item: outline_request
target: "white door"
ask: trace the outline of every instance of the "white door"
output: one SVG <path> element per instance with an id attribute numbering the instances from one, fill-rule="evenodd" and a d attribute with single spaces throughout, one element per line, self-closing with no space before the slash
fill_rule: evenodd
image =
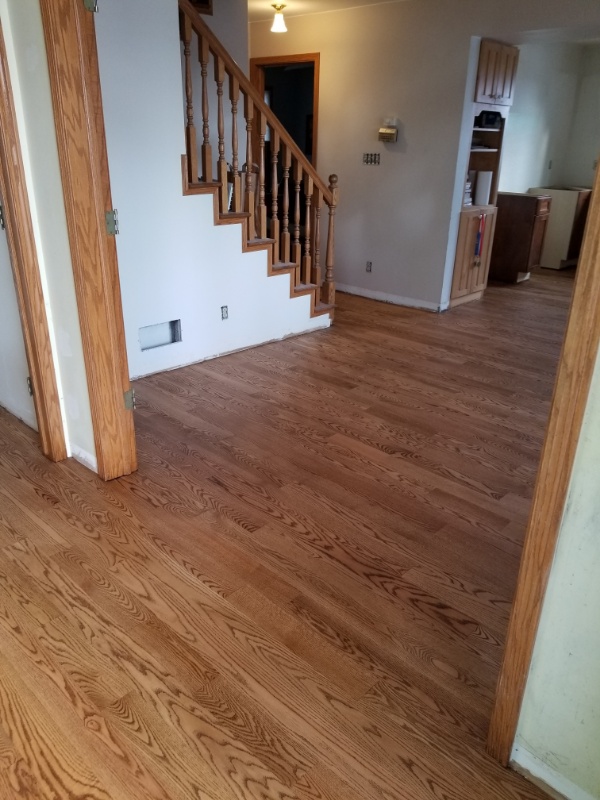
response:
<path id="1" fill-rule="evenodd" d="M 37 431 L 37 423 L 33 400 L 28 391 L 27 380 L 29 373 L 10 259 L 6 233 L 5 229 L 0 229 L 0 405 Z"/>

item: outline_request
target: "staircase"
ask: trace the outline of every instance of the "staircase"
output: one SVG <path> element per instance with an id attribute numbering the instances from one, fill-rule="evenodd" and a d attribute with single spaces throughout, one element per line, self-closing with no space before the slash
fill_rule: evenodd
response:
<path id="1" fill-rule="evenodd" d="M 250 82 L 203 20 L 199 7 L 190 0 L 179 0 L 181 39 L 183 43 L 186 153 L 182 157 L 183 194 L 213 194 L 215 224 L 237 224 L 241 226 L 243 251 L 263 250 L 267 251 L 269 275 L 290 275 L 290 297 L 311 296 L 311 317 L 327 314 L 332 318 L 335 304 L 334 260 L 335 216 L 338 199 L 338 180 L 335 174 L 325 183 Z M 199 137 L 196 129 L 194 107 L 195 91 L 200 99 L 202 124 Z M 325 210 L 327 231 L 325 251 L 321 248 Z M 240 149 L 240 108 L 243 114 L 243 153 Z"/>

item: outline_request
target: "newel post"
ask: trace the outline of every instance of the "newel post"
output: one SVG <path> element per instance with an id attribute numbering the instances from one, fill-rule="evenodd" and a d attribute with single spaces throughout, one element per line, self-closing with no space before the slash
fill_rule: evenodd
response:
<path id="1" fill-rule="evenodd" d="M 329 210 L 329 219 L 328 236 L 326 256 L 325 295 L 322 299 L 325 304 L 333 305 L 335 301 L 335 285 L 333 276 L 334 264 L 335 236 L 335 216 L 339 197 L 338 176 L 334 174 L 329 176 L 329 189 L 332 195 L 332 199 Z"/>

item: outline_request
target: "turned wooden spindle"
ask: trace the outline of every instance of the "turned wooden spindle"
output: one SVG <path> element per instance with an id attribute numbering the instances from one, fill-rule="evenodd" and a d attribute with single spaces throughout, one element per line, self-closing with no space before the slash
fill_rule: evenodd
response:
<path id="1" fill-rule="evenodd" d="M 224 61 L 219 57 L 215 57 L 215 80 L 217 84 L 218 118 L 218 150 L 217 179 L 220 183 L 219 190 L 219 207 L 221 213 L 226 213 L 228 210 L 229 199 L 228 194 L 227 165 L 225 157 L 225 130 L 224 115 L 223 92 L 223 86 L 225 78 L 225 68 Z"/>
<path id="2" fill-rule="evenodd" d="M 209 42 L 206 37 L 200 36 L 200 57 L 202 84 L 202 106 L 203 128 L 202 161 L 202 180 L 206 182 L 211 182 L 213 178 L 212 173 L 212 150 L 210 142 L 209 108 L 208 89 L 208 64 L 210 56 Z"/>
<path id="3" fill-rule="evenodd" d="M 317 304 L 320 300 L 320 295 L 322 278 L 321 276 L 320 253 L 321 225 L 321 214 L 323 203 L 323 191 L 317 187 L 314 192 L 314 203 L 313 201 L 314 217 L 313 246 L 313 252 L 311 276 L 311 283 L 318 287 L 316 291 L 316 298 Z"/>
<path id="4" fill-rule="evenodd" d="M 253 154 L 252 145 L 254 113 L 254 104 L 252 99 L 248 94 L 244 94 L 244 111 L 246 122 L 247 141 L 246 142 L 246 164 L 245 187 L 245 196 L 244 211 L 248 213 L 248 241 L 256 239 L 255 200 L 254 182 L 253 171 Z"/>
<path id="5" fill-rule="evenodd" d="M 329 187 L 332 197 L 332 201 L 329 210 L 329 219 L 328 236 L 326 256 L 326 270 L 323 301 L 327 304 L 333 305 L 335 300 L 335 285 L 333 276 L 334 264 L 335 234 L 335 221 L 336 209 L 339 197 L 338 180 L 338 176 L 334 174 L 329 176 Z"/>
<path id="6" fill-rule="evenodd" d="M 186 116 L 186 146 L 188 177 L 190 183 L 198 182 L 198 157 L 196 131 L 194 120 L 193 95 L 191 54 L 191 44 L 193 32 L 190 18 L 181 13 L 180 18 L 180 33 L 184 48 L 185 76 Z"/>
<path id="7" fill-rule="evenodd" d="M 238 124 L 238 106 L 240 90 L 239 80 L 234 75 L 230 75 L 230 83 L 229 81 L 232 121 L 232 173 L 231 177 L 232 183 L 232 191 L 231 210 L 235 212 L 242 212 L 241 201 L 241 182 L 239 166 Z"/>
<path id="8" fill-rule="evenodd" d="M 310 175 L 306 174 L 304 178 L 305 210 L 305 230 L 304 253 L 302 261 L 302 282 L 308 285 L 311 281 L 312 258 L 311 253 L 311 230 L 312 202 L 314 187 L 313 179 Z"/>
<path id="9" fill-rule="evenodd" d="M 291 164 L 291 151 L 288 145 L 284 145 L 282 157 L 282 221 L 281 244 L 281 261 L 287 264 L 290 262 L 290 254 L 291 246 L 289 226 L 290 188 L 289 183 Z"/>
<path id="10" fill-rule="evenodd" d="M 267 235 L 267 209 L 265 200 L 266 192 L 265 186 L 266 182 L 265 143 L 266 138 L 267 122 L 265 114 L 259 111 L 258 119 L 259 151 L 258 199 L 257 218 L 257 237 L 260 239 L 266 239 Z"/>
<path id="11" fill-rule="evenodd" d="M 274 240 L 273 247 L 273 259 L 274 263 L 280 262 L 280 225 L 278 215 L 278 164 L 280 145 L 280 137 L 278 132 L 271 128 L 271 210 L 270 237 Z"/>
<path id="12" fill-rule="evenodd" d="M 302 166 L 298 160 L 295 159 L 293 172 L 294 190 L 294 232 L 292 248 L 292 262 L 297 265 L 295 285 L 300 284 L 301 278 L 301 268 L 302 250 L 300 242 L 301 201 L 300 196 L 302 181 Z"/>

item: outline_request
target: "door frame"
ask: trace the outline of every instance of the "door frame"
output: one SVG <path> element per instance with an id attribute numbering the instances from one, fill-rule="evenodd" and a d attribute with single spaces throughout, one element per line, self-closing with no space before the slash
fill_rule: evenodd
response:
<path id="1" fill-rule="evenodd" d="M 52 461 L 61 461 L 67 457 L 67 448 L 55 368 L 28 195 L 3 29 L 0 21 L 0 191 L 2 195 L 7 239 L 30 378 L 42 452 Z"/>
<path id="2" fill-rule="evenodd" d="M 313 96 L 313 146 L 310 160 L 313 167 L 317 169 L 319 102 L 320 58 L 320 53 L 306 53 L 280 56 L 250 58 L 250 80 L 260 93 L 260 96 L 264 98 L 265 88 L 265 67 L 282 67 L 302 63 L 312 63 L 314 67 Z"/>
<path id="3" fill-rule="evenodd" d="M 115 238 L 107 233 L 106 214 L 112 207 L 94 19 L 94 12 L 86 10 L 81 0 L 39 0 L 48 62 L 59 158 L 76 295 L 89 393 L 91 413 L 99 476 L 106 480 L 129 474 L 137 468 L 136 448 L 132 409 L 126 405 L 125 395 L 130 389 Z"/>
<path id="4" fill-rule="evenodd" d="M 574 291 L 562 350 L 522 555 L 516 590 L 487 742 L 488 752 L 506 767 L 510 760 L 548 582 L 567 499 L 572 470 L 600 342 L 600 170 L 597 170 L 582 249 L 575 280 Z"/>

